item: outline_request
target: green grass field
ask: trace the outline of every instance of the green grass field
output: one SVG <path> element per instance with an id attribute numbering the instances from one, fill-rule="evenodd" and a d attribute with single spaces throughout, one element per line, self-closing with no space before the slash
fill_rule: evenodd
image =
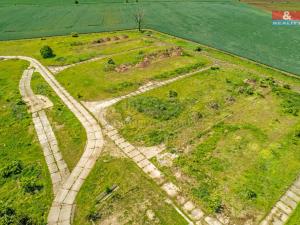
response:
<path id="1" fill-rule="evenodd" d="M 143 1 L 138 4 L 134 3 L 125 4 L 121 1 L 110 2 L 106 1 L 85 1 L 81 4 L 76 5 L 71 1 L 53 1 L 49 4 L 29 0 L 16 2 L 2 1 L 0 12 L 2 19 L 0 25 L 0 40 L 14 39 L 69 34 L 73 32 L 91 32 L 130 29 L 137 27 L 132 16 L 138 7 L 143 8 L 145 15 L 144 26 L 156 30 L 192 40 L 201 43 L 248 58 L 300 75 L 299 41 L 300 27 L 276 27 L 271 25 L 271 14 L 265 11 L 241 2 L 232 1 Z M 26 3 L 25 6 L 18 3 Z"/>
<path id="2" fill-rule="evenodd" d="M 252 65 L 252 69 L 247 71 L 246 67 L 227 65 L 218 70 L 201 73 L 150 92 L 121 102 L 111 108 L 107 114 L 109 119 L 120 131 L 123 136 L 136 145 L 143 145 L 150 146 L 164 143 L 167 147 L 167 152 L 175 153 L 179 156 L 172 167 L 161 167 L 167 176 L 188 192 L 193 199 L 201 205 L 209 213 L 221 212 L 230 217 L 231 221 L 236 224 L 243 224 L 250 221 L 257 223 L 265 216 L 299 173 L 299 149 L 300 141 L 296 134 L 300 128 L 299 112 L 300 108 L 300 94 L 292 90 L 299 91 L 299 80 L 278 76 L 277 72 L 265 71 L 263 76 L 259 72 L 261 67 Z M 178 97 L 170 97 L 170 91 L 176 91 Z M 245 84 L 245 79 L 254 80 L 254 84 Z M 293 90 L 289 89 L 285 82 L 292 84 Z M 275 82 L 267 77 L 274 77 Z"/>
<path id="3" fill-rule="evenodd" d="M 152 80 L 159 79 L 167 79 L 165 78 L 159 78 L 160 75 L 170 71 L 176 71 L 177 69 L 184 68 L 200 63 L 201 65 L 199 68 L 209 65 L 209 60 L 200 56 L 178 56 L 159 60 L 152 63 L 148 66 L 144 68 L 132 68 L 125 72 L 108 71 L 104 71 L 104 67 L 108 59 L 107 58 L 93 62 L 80 65 L 66 70 L 56 75 L 59 82 L 74 96 L 80 100 L 98 100 L 110 98 L 123 95 L 137 89 L 140 86 Z M 158 49 L 154 47 L 155 48 L 146 49 L 142 51 L 137 51 L 112 57 L 116 64 L 124 64 L 133 63 L 145 55 L 158 51 Z"/>
<path id="4" fill-rule="evenodd" d="M 45 224 L 48 211 L 51 205 L 52 197 L 52 188 L 50 176 L 44 157 L 43 153 L 36 135 L 32 120 L 31 115 L 27 113 L 27 108 L 19 93 L 19 81 L 24 70 L 29 65 L 26 61 L 0 61 L 0 133 L 0 174 L 0 224 Z"/>
<path id="5" fill-rule="evenodd" d="M 90 175 L 84 184 L 76 200 L 76 208 L 74 224 L 78 225 L 91 224 L 90 219 L 100 217 L 95 220 L 96 224 L 132 224 L 136 225 L 141 224 L 174 225 L 187 225 L 187 222 L 177 213 L 173 207 L 165 202 L 166 197 L 162 190 L 146 175 L 131 161 L 125 158 L 113 157 L 109 155 L 116 150 L 116 146 L 109 142 L 103 151 L 106 152 L 100 157 Z M 97 202 L 97 198 L 110 187 L 116 185 L 120 188 L 113 192 L 111 197 L 106 200 Z M 150 210 L 156 215 L 152 220 L 148 218 L 146 213 Z"/>
<path id="6" fill-rule="evenodd" d="M 40 74 L 34 72 L 31 83 L 31 86 L 35 94 L 42 95 L 47 97 L 53 102 L 54 106 L 46 110 L 46 113 L 56 137 L 58 142 L 59 148 L 61 152 L 63 157 L 67 164 L 70 171 L 74 168 L 81 156 L 85 146 L 86 142 L 86 135 L 85 130 L 77 119 L 74 115 L 62 102 L 56 94 L 46 82 Z"/>

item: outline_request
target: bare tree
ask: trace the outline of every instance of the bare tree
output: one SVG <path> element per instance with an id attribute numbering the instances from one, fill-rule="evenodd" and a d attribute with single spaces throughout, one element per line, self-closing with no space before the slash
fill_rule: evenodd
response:
<path id="1" fill-rule="evenodd" d="M 145 14 L 143 9 L 138 9 L 134 15 L 135 21 L 138 27 L 138 29 L 141 33 L 142 29 L 142 26 L 144 19 Z"/>

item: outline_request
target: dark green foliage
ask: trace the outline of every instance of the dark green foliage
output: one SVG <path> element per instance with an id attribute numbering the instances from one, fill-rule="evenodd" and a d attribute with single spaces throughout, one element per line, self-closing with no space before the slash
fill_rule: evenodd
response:
<path id="1" fill-rule="evenodd" d="M 175 98 L 179 95 L 178 94 L 176 91 L 172 90 L 170 90 L 169 93 L 169 98 Z"/>
<path id="2" fill-rule="evenodd" d="M 115 65 L 115 63 L 113 59 L 111 58 L 109 58 L 107 62 L 109 64 Z"/>
<path id="3" fill-rule="evenodd" d="M 3 168 L 1 170 L 1 175 L 3 178 L 7 178 L 13 175 L 19 174 L 21 173 L 23 169 L 23 165 L 21 161 L 15 160 L 11 162 Z"/>
<path id="4" fill-rule="evenodd" d="M 75 2 L 75 4 L 79 4 L 79 1 L 77 0 L 75 0 L 74 4 Z"/>
<path id="5" fill-rule="evenodd" d="M 28 193 L 33 194 L 39 191 L 43 188 L 43 185 L 39 183 L 38 179 L 34 177 L 22 177 L 20 181 L 21 185 L 22 188 L 25 193 Z"/>
<path id="6" fill-rule="evenodd" d="M 79 34 L 76 32 L 72 32 L 71 35 L 73 37 L 79 37 Z"/>
<path id="7" fill-rule="evenodd" d="M 202 47 L 198 46 L 199 47 L 196 47 L 194 51 L 200 52 L 201 50 L 202 52 Z"/>
<path id="8" fill-rule="evenodd" d="M 221 68 L 217 66 L 213 66 L 212 65 L 211 70 L 219 70 Z"/>
<path id="9" fill-rule="evenodd" d="M 182 105 L 179 101 L 175 100 L 163 100 L 156 97 L 141 96 L 130 101 L 130 106 L 136 109 L 138 112 L 143 113 L 155 119 L 162 120 L 168 120 L 176 117 L 179 116 L 183 109 Z"/>
<path id="10" fill-rule="evenodd" d="M 179 75 L 180 75 L 191 72 L 195 70 L 199 69 L 204 66 L 204 63 L 197 63 L 192 65 L 179 68 L 172 71 L 165 72 L 160 74 L 153 77 L 153 79 L 164 79 L 172 77 Z"/>
<path id="11" fill-rule="evenodd" d="M 145 142 L 150 146 L 161 144 L 163 142 L 170 136 L 166 131 L 156 130 L 155 131 L 151 131 L 147 136 L 147 140 Z"/>
<path id="12" fill-rule="evenodd" d="M 95 222 L 96 221 L 100 219 L 102 215 L 101 215 L 100 211 L 99 213 L 96 209 L 94 209 L 90 211 L 87 217 L 88 220 L 91 221 Z"/>
<path id="13" fill-rule="evenodd" d="M 54 55 L 53 51 L 51 47 L 46 45 L 47 46 L 43 46 L 40 50 L 40 53 L 43 58 L 50 58 L 54 56 Z"/>

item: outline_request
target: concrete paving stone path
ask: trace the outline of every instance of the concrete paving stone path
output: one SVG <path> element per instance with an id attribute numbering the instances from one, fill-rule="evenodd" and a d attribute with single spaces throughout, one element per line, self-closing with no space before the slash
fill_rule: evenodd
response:
<path id="1" fill-rule="evenodd" d="M 39 62 L 35 59 L 25 56 L 0 56 L 0 57 L 8 59 L 16 59 L 25 60 L 31 63 L 31 67 L 35 68 L 36 71 L 40 73 L 43 77 L 64 103 L 74 114 L 85 128 L 87 136 L 87 141 L 83 155 L 71 173 L 63 184 L 59 187 L 48 216 L 48 225 L 70 225 L 72 222 L 72 217 L 74 213 L 75 199 L 78 192 L 94 165 L 101 152 L 104 143 L 100 126 L 91 114 L 79 103 L 59 84 L 51 73 Z"/>
<path id="2" fill-rule="evenodd" d="M 191 223 L 190 220 L 186 220 L 189 224 L 199 224 L 203 223 L 211 225 L 216 225 L 223 224 L 217 219 L 205 216 L 204 212 L 198 207 L 194 206 L 194 203 L 186 198 L 183 197 L 180 188 L 171 182 L 167 181 L 161 171 L 151 162 L 149 160 L 146 155 L 142 152 L 142 148 L 137 148 L 123 138 L 113 126 L 106 120 L 105 115 L 105 109 L 110 106 L 124 99 L 141 94 L 148 91 L 187 77 L 194 75 L 198 73 L 203 72 L 212 68 L 209 66 L 193 72 L 189 73 L 163 81 L 159 82 L 155 82 L 149 83 L 141 87 L 136 91 L 129 94 L 106 101 L 96 102 L 82 102 L 94 115 L 98 120 L 103 127 L 104 132 L 123 152 L 128 158 L 130 158 L 147 174 L 166 192 L 168 196 L 176 201 L 181 207 L 186 215 L 194 222 Z M 193 209 L 185 209 L 184 207 L 187 203 L 193 205 Z M 175 210 L 179 210 L 178 208 Z M 183 213 L 182 211 L 179 212 Z"/>
<path id="3" fill-rule="evenodd" d="M 261 225 L 281 225 L 285 224 L 296 208 L 300 201 L 300 177 L 298 177 L 295 182 L 294 182 L 280 199 L 275 205 L 270 212 L 260 224 Z"/>
<path id="4" fill-rule="evenodd" d="M 19 89 L 23 100 L 27 105 L 32 115 L 34 125 L 39 141 L 42 147 L 45 158 L 50 174 L 52 182 L 54 195 L 56 194 L 60 186 L 69 175 L 69 171 L 65 162 L 63 159 L 58 147 L 58 144 L 54 133 L 49 122 L 44 109 L 51 107 L 53 104 L 48 100 L 44 101 L 33 93 L 30 83 L 34 69 L 30 68 L 24 71 L 19 84 Z"/>

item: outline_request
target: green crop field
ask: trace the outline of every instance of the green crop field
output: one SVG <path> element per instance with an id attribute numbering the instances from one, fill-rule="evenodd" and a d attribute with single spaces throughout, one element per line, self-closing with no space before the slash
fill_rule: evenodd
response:
<path id="1" fill-rule="evenodd" d="M 275 27 L 271 25 L 271 13 L 261 10 L 247 4 L 236 1 L 225 0 L 219 1 L 154 1 L 149 0 L 141 1 L 137 4 L 131 1 L 127 4 L 120 0 L 112 1 L 101 0 L 97 1 L 85 0 L 76 5 L 73 1 L 21 1 L 5 1 L 0 2 L 0 13 L 1 17 L 0 28 L 0 40 L 69 34 L 73 32 L 89 32 L 131 29 L 136 27 L 133 16 L 138 7 L 145 11 L 144 27 L 153 29 L 195 41 L 273 66 L 293 73 L 300 74 L 300 31 L 299 26 L 289 27 Z"/>

